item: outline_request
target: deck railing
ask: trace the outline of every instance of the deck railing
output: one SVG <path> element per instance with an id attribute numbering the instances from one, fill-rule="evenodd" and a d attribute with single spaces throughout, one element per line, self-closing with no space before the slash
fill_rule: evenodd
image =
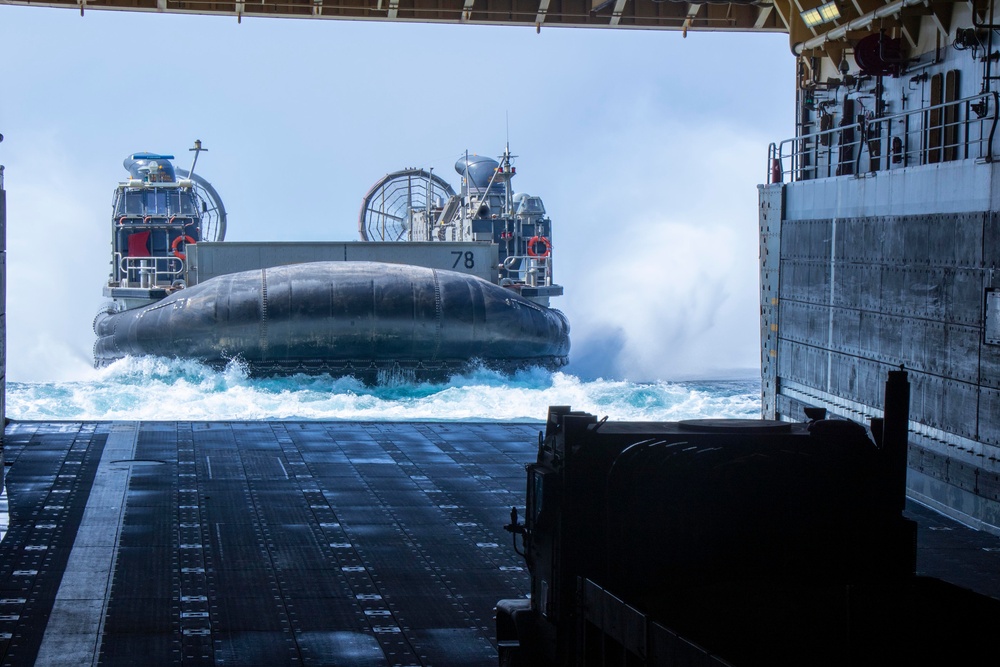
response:
<path id="1" fill-rule="evenodd" d="M 552 270 L 551 257 L 547 256 L 511 255 L 506 258 L 503 263 L 503 268 L 508 271 L 508 277 L 516 283 L 520 283 L 533 287 L 552 286 Z"/>
<path id="2" fill-rule="evenodd" d="M 857 122 L 844 124 L 836 128 L 788 139 L 769 146 L 767 183 L 791 182 L 836 176 L 857 175 L 914 166 L 968 159 L 993 160 L 1000 96 L 996 91 L 878 118 L 859 118 Z"/>
<path id="3" fill-rule="evenodd" d="M 118 271 L 117 280 L 121 281 L 121 286 L 149 288 L 160 286 L 169 286 L 184 275 L 184 261 L 172 255 L 135 257 L 124 256 L 120 253 L 115 253 Z"/>

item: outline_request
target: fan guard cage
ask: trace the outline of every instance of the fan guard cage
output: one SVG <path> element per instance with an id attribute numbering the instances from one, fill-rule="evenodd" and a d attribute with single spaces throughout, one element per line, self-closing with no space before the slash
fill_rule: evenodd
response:
<path id="1" fill-rule="evenodd" d="M 419 213 L 446 201 L 456 194 L 451 186 L 433 172 L 422 169 L 405 169 L 388 174 L 372 187 L 364 197 L 359 217 L 359 233 L 362 241 L 392 242 L 412 240 L 412 232 L 415 216 Z"/>

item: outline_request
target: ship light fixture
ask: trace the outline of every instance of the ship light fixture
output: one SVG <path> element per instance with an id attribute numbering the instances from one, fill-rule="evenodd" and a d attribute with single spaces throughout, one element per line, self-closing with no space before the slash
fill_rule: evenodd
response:
<path id="1" fill-rule="evenodd" d="M 835 1 L 831 1 L 817 7 L 803 11 L 800 14 L 803 21 L 810 28 L 821 24 L 839 19 L 841 16 L 839 9 Z"/>

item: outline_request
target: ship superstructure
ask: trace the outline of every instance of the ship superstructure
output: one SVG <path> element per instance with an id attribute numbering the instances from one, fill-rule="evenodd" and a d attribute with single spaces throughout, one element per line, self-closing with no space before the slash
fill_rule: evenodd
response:
<path id="1" fill-rule="evenodd" d="M 505 150 L 503 166 L 490 158 L 460 159 L 465 176 L 461 198 L 427 172 L 390 174 L 369 192 L 361 216 L 362 243 L 222 242 L 226 226 L 225 209 L 211 184 L 185 171 L 178 180 L 169 154 L 137 153 L 124 160 L 130 177 L 116 188 L 112 222 L 112 271 L 103 294 L 111 299 L 95 318 L 94 362 L 101 367 L 127 356 L 151 355 L 194 359 L 218 367 L 235 360 L 255 374 L 325 373 L 354 376 L 369 382 L 442 379 L 480 365 L 507 372 L 533 366 L 557 369 L 568 363 L 569 324 L 562 312 L 548 307 L 550 296 L 562 294 L 562 287 L 552 283 L 550 225 L 539 198 L 510 193 L 510 154 Z M 449 193 L 447 210 L 432 206 L 441 183 Z M 204 150 L 197 141 L 194 155 Z"/>
<path id="2" fill-rule="evenodd" d="M 223 203 L 211 184 L 194 173 L 198 153 L 204 150 L 198 140 L 194 146 L 195 158 L 191 171 L 175 168 L 172 155 L 143 152 L 128 155 L 123 164 L 129 175 L 128 179 L 118 184 L 113 197 L 111 226 L 112 258 L 109 279 L 103 295 L 110 299 L 108 310 L 117 311 L 152 303 L 183 287 L 186 283 L 188 266 L 186 248 L 201 241 L 223 241 L 225 236 L 227 215 Z"/>
<path id="3" fill-rule="evenodd" d="M 498 263 L 490 279 L 539 305 L 549 306 L 550 297 L 563 295 L 563 287 L 553 282 L 552 241 L 552 222 L 540 197 L 513 191 L 512 180 L 516 172 L 508 146 L 499 159 L 466 153 L 455 162 L 455 171 L 462 176 L 460 192 L 456 193 L 450 184 L 430 169 L 406 169 L 388 174 L 374 185 L 364 197 L 359 218 L 359 232 L 362 241 L 395 242 L 455 242 L 491 244 L 497 248 Z M 455 254 L 455 267 L 469 263 L 473 258 Z"/>
<path id="4" fill-rule="evenodd" d="M 905 367 L 914 384 L 910 423 L 910 494 L 977 527 L 1000 531 L 1000 262 L 1000 174 L 997 163 L 1000 39 L 1000 17 L 993 3 L 916 3 L 907 0 L 874 6 L 859 19 L 851 6 L 829 2 L 844 15 L 811 32 L 793 32 L 793 50 L 798 56 L 796 136 L 771 145 L 767 166 L 768 184 L 760 187 L 761 325 L 764 416 L 800 420 L 803 406 L 818 406 L 848 418 L 880 416 L 883 407 L 876 387 L 889 369 Z"/>

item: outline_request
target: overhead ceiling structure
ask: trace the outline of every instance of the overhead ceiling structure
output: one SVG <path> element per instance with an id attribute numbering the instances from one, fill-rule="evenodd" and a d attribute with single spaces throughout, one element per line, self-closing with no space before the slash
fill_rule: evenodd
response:
<path id="1" fill-rule="evenodd" d="M 516 25 L 539 29 L 550 26 L 639 28 L 685 31 L 755 31 L 786 32 L 789 28 L 771 3 L 742 1 L 701 3 L 645 0 L 280 0 L 276 1 L 237 0 L 226 2 L 206 0 L 0 0 L 0 4 L 71 8 L 84 12 L 91 10 L 113 10 L 193 14 L 228 15 L 240 20 L 245 17 L 315 18 L 349 20 L 381 20 L 411 22 Z"/>
<path id="2" fill-rule="evenodd" d="M 240 22 L 244 17 L 355 20 L 523 26 L 540 30 L 544 27 L 594 27 L 666 30 L 686 32 L 696 31 L 787 32 L 793 52 L 806 58 L 827 57 L 835 63 L 862 38 L 880 31 L 914 49 L 927 18 L 947 39 L 951 16 L 956 7 L 979 16 L 992 11 L 992 0 L 735 0 L 731 2 L 692 2 L 669 0 L 239 0 L 225 1 L 206 0 L 0 0 L 0 4 L 69 8 L 84 14 L 87 10 L 109 10 L 230 16 Z"/>

